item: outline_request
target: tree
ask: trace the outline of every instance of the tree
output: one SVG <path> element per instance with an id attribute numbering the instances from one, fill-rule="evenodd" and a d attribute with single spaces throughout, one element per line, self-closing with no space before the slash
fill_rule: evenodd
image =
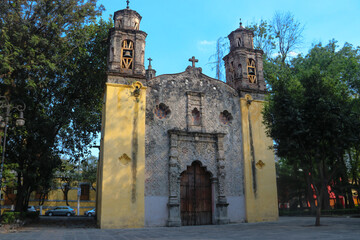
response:
<path id="1" fill-rule="evenodd" d="M 57 171 L 58 183 L 64 195 L 65 201 L 66 201 L 66 205 L 69 206 L 68 199 L 68 193 L 71 189 L 72 187 L 76 186 L 81 179 L 81 174 L 78 166 L 70 161 L 71 160 L 62 160 L 62 163 L 59 169 L 59 171 Z"/>
<path id="2" fill-rule="evenodd" d="M 277 177 L 277 181 L 278 197 L 280 203 L 285 203 L 290 202 L 290 208 L 297 208 L 297 206 L 303 207 L 303 203 L 307 201 L 306 197 L 307 195 L 306 190 L 306 186 L 305 181 L 303 177 L 302 170 L 299 166 L 293 164 L 289 164 L 288 159 L 280 159 L 276 164 Z"/>
<path id="3" fill-rule="evenodd" d="M 295 50 L 301 44 L 302 40 L 302 33 L 304 28 L 299 21 L 295 20 L 294 15 L 289 12 L 283 13 L 285 12 L 276 12 L 272 20 L 272 24 L 271 28 L 274 35 L 277 40 L 277 48 L 279 53 L 281 57 L 281 62 L 285 62 L 290 52 Z"/>
<path id="4" fill-rule="evenodd" d="M 97 164 L 98 158 L 93 156 L 90 156 L 90 157 L 84 160 L 82 164 L 82 171 L 81 173 L 82 179 L 89 182 L 91 187 L 95 192 L 96 190 L 97 171 Z"/>
<path id="5" fill-rule="evenodd" d="M 223 75 L 224 69 L 224 65 L 223 58 L 228 51 L 229 47 L 229 44 L 226 38 L 222 37 L 219 37 L 216 43 L 216 53 L 211 56 L 210 56 L 209 60 L 215 59 L 214 60 L 214 61 L 209 63 L 212 65 L 212 70 L 216 69 L 216 79 L 223 81 L 224 77 L 224 73 Z"/>
<path id="6" fill-rule="evenodd" d="M 39 0 L 35 1 L 23 0 L 10 0 L 0 2 L 0 93 L 11 99 L 20 99 L 26 103 L 25 117 L 26 121 L 25 127 L 9 129 L 8 144 L 5 161 L 16 164 L 17 189 L 16 212 L 25 210 L 31 192 L 37 189 L 40 184 L 44 184 L 53 177 L 54 171 L 61 163 L 60 155 L 65 154 L 70 155 L 73 161 L 77 161 L 88 153 L 88 145 L 100 129 L 101 107 L 101 99 L 106 77 L 106 61 L 107 47 L 104 41 L 107 37 L 111 22 L 100 21 L 96 23 L 96 17 L 100 15 L 103 8 L 96 5 L 96 0 L 63 0 L 55 1 Z"/>
<path id="7" fill-rule="evenodd" d="M 273 138 L 275 142 L 274 147 L 278 156 L 286 158 L 292 165 L 297 164 L 304 172 L 308 190 L 313 190 L 316 196 L 317 207 L 315 225 L 320 226 L 320 212 L 326 198 L 328 186 L 341 165 L 341 160 L 346 151 L 359 144 L 359 131 L 360 127 L 359 112 L 354 111 L 358 100 L 354 98 L 349 87 L 350 77 L 346 77 L 347 61 L 351 60 L 341 50 L 336 53 L 336 42 L 332 41 L 325 48 L 320 44 L 314 46 L 305 57 L 299 56 L 291 61 L 291 66 L 287 66 L 281 61 L 277 66 L 273 66 L 273 74 L 268 74 L 272 92 L 264 109 L 264 122 L 269 137 Z"/>
<path id="8" fill-rule="evenodd" d="M 254 32 L 254 49 L 260 49 L 264 51 L 264 56 L 268 59 L 274 59 L 273 53 L 275 49 L 280 57 L 280 61 L 284 63 L 288 58 L 290 53 L 295 50 L 301 45 L 302 41 L 302 35 L 304 27 L 300 22 L 295 19 L 293 14 L 289 12 L 284 13 L 282 12 L 276 12 L 270 21 L 261 19 L 258 23 L 253 23 L 246 27 L 248 29 Z"/>
<path id="9" fill-rule="evenodd" d="M 265 56 L 270 57 L 272 56 L 273 51 L 276 47 L 275 37 L 272 33 L 272 26 L 265 20 L 261 19 L 259 23 L 253 23 L 245 28 L 254 32 L 254 36 L 253 40 L 254 44 L 254 48 L 257 49 L 263 50 Z"/>
<path id="10" fill-rule="evenodd" d="M 348 171 L 349 179 L 351 179 L 351 189 L 354 189 L 357 193 L 357 201 L 360 202 L 360 197 L 359 199 L 360 193 L 360 147 L 358 144 L 357 146 L 353 148 L 348 151 L 348 161 L 346 165 L 349 166 Z"/>

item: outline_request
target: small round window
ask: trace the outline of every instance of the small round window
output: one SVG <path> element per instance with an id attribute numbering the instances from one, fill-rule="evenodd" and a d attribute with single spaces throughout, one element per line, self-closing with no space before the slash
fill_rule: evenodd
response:
<path id="1" fill-rule="evenodd" d="M 171 113 L 171 112 L 168 106 L 163 103 L 158 104 L 160 105 L 156 105 L 156 107 L 154 111 L 155 116 L 159 119 L 164 119 L 169 117 Z"/>
<path id="2" fill-rule="evenodd" d="M 226 110 L 222 112 L 221 111 L 219 118 L 221 123 L 226 124 L 224 125 L 230 124 L 231 124 L 231 123 L 233 119 L 232 115 Z"/>

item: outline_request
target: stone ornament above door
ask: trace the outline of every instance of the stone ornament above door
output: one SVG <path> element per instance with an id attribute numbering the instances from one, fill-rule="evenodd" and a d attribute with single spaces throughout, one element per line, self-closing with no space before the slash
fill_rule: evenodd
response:
<path id="1" fill-rule="evenodd" d="M 208 133 L 194 132 L 175 130 L 169 130 L 168 132 L 170 140 L 169 163 L 169 200 L 168 204 L 169 212 L 168 226 L 181 226 L 180 209 L 180 174 L 188 168 L 186 167 L 190 165 L 195 161 L 200 161 L 205 168 L 212 174 L 213 182 L 217 182 L 216 190 L 214 193 L 216 204 L 215 223 L 220 224 L 228 223 L 227 210 L 228 205 L 225 194 L 225 178 L 226 174 L 224 152 L 223 145 L 224 133 Z"/>

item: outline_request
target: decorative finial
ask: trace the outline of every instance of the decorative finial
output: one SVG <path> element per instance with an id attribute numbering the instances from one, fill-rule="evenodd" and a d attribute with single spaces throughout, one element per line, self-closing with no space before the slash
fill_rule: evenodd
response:
<path id="1" fill-rule="evenodd" d="M 244 28 L 242 26 L 242 19 L 240 17 L 240 28 Z"/>
<path id="2" fill-rule="evenodd" d="M 127 9 L 129 9 L 129 2 L 131 1 L 127 0 L 126 3 L 127 1 Z"/>
<path id="3" fill-rule="evenodd" d="M 194 56 L 188 60 L 191 62 L 192 62 L 192 67 L 195 67 L 195 63 L 199 61 L 198 60 L 197 58 L 196 60 Z"/>
<path id="4" fill-rule="evenodd" d="M 152 69 L 151 61 L 154 59 L 148 58 L 149 62 L 149 64 L 148 69 Z"/>

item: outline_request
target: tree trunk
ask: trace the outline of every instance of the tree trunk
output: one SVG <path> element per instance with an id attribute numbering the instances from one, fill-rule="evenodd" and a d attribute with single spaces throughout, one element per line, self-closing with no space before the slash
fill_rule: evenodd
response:
<path id="1" fill-rule="evenodd" d="M 311 212 L 314 213 L 316 212 L 317 206 L 316 208 L 314 197 L 313 198 L 314 193 L 313 189 L 311 187 L 312 183 L 310 179 L 310 176 L 308 171 L 304 171 L 305 178 L 306 182 L 307 189 L 306 190 L 306 195 L 308 203 L 310 204 Z"/>
<path id="2" fill-rule="evenodd" d="M 15 208 L 15 212 L 20 212 L 23 208 L 24 190 L 24 186 L 21 185 L 22 174 L 21 176 L 18 171 L 17 180 L 17 190 L 16 199 Z"/>
<path id="3" fill-rule="evenodd" d="M 321 213 L 323 198 L 323 188 L 322 186 L 318 192 L 318 190 L 314 190 L 316 191 L 317 199 L 316 218 L 315 225 L 316 226 L 320 226 L 320 221 Z M 315 188 L 315 185 L 314 186 Z"/>
<path id="4" fill-rule="evenodd" d="M 318 204 L 316 211 L 316 217 L 315 226 L 320 226 L 321 209 L 321 204 Z"/>
<path id="5" fill-rule="evenodd" d="M 322 190 L 323 192 L 322 205 L 322 209 L 325 210 L 329 210 L 330 208 L 330 198 L 327 186 L 325 188 L 324 186 Z"/>
<path id="6" fill-rule="evenodd" d="M 339 195 L 337 191 L 335 191 L 336 200 L 335 204 L 334 208 L 335 206 L 335 209 L 342 209 L 342 203 L 341 205 Z"/>
<path id="7" fill-rule="evenodd" d="M 349 208 L 355 208 L 355 204 L 353 198 L 352 192 L 351 190 L 351 186 L 348 185 L 347 189 L 346 190 L 347 195 L 346 193 L 347 197 L 348 195 L 349 206 L 348 204 Z"/>
<path id="8" fill-rule="evenodd" d="M 65 194 L 64 197 L 65 195 L 66 205 L 69 206 L 68 199 L 68 195 L 69 189 L 66 189 L 65 193 L 63 194 Z"/>
<path id="9" fill-rule="evenodd" d="M 324 159 L 321 159 L 318 166 L 320 180 L 319 185 L 320 188 L 313 183 L 314 189 L 315 187 L 315 192 L 317 196 L 317 206 L 316 217 L 315 226 L 320 226 L 320 220 L 322 205 L 324 197 L 324 193 L 326 189 L 327 192 L 327 182 L 325 176 L 325 163 Z"/>
<path id="10" fill-rule="evenodd" d="M 346 192 L 344 193 L 344 197 L 345 209 L 348 209 L 348 198 Z"/>

